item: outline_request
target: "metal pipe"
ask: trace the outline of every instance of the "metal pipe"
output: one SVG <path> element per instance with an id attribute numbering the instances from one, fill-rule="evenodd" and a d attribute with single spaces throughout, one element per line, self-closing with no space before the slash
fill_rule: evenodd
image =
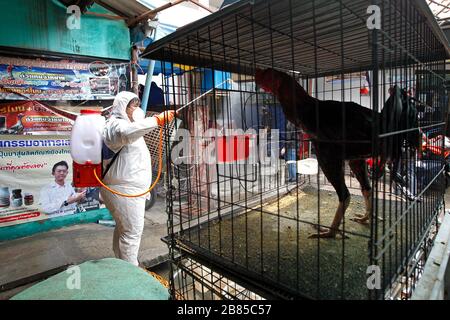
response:
<path id="1" fill-rule="evenodd" d="M 155 60 L 150 60 L 150 63 L 148 69 L 144 91 L 142 99 L 141 106 L 142 109 L 145 113 L 147 110 L 148 102 L 150 95 L 151 87 L 153 72 L 154 72 Z"/>
<path id="2" fill-rule="evenodd" d="M 147 111 L 148 103 L 150 96 L 151 87 L 152 79 L 153 74 L 155 65 L 155 60 L 150 60 L 150 63 L 147 72 L 146 81 L 142 99 L 141 106 L 142 110 L 145 112 Z M 152 39 L 154 42 L 157 38 L 157 36 L 158 26 L 156 26 L 153 35 Z"/>

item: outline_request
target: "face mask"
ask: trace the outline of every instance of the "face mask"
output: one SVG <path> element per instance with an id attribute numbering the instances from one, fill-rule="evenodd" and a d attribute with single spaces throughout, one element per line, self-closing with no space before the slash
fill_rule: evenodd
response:
<path id="1" fill-rule="evenodd" d="M 142 109 L 138 107 L 139 108 L 136 108 L 133 112 L 133 119 L 134 121 L 138 121 L 143 119 L 145 118 L 145 114 L 143 110 Z"/>

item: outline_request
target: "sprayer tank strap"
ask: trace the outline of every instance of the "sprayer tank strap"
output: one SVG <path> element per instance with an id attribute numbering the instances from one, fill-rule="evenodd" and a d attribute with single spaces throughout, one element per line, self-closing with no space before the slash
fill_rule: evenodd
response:
<path id="1" fill-rule="evenodd" d="M 120 153 L 123 149 L 122 147 L 117 153 L 115 153 L 112 159 L 107 166 L 103 175 L 103 177 L 105 177 L 112 165 L 117 158 Z"/>

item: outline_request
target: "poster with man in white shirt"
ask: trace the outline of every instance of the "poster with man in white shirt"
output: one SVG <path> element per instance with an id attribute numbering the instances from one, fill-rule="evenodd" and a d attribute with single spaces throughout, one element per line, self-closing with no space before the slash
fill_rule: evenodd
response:
<path id="1" fill-rule="evenodd" d="M 93 188 L 77 189 L 72 186 L 72 160 L 70 154 L 70 137 L 61 135 L 1 135 L 0 144 L 0 228 L 14 225 L 86 213 L 102 208 L 99 198 L 99 188 Z"/>
<path id="2" fill-rule="evenodd" d="M 40 192 L 40 204 L 44 212 L 49 215 L 58 216 L 76 213 L 77 208 L 77 204 L 85 200 L 87 189 L 77 193 L 70 183 L 66 181 L 67 176 L 69 172 L 69 167 L 67 161 L 61 161 L 53 165 L 52 174 L 54 177 L 54 181 L 42 188 Z"/>

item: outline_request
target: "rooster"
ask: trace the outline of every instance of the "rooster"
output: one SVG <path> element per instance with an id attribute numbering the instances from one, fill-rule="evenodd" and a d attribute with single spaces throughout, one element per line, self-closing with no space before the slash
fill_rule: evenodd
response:
<path id="1" fill-rule="evenodd" d="M 288 74 L 272 69 L 256 70 L 255 83 L 265 91 L 274 95 L 280 103 L 287 119 L 310 135 L 315 148 L 318 162 L 323 172 L 336 191 L 339 199 L 339 204 L 332 223 L 329 229 L 321 228 L 318 234 L 309 238 L 335 238 L 350 202 L 350 194 L 344 180 L 344 167 L 345 161 L 349 161 L 350 168 L 361 185 L 361 190 L 365 200 L 366 213 L 358 216 L 353 220 L 362 224 L 368 224 L 371 219 L 372 208 L 371 185 L 369 179 L 365 160 L 372 157 L 381 159 L 382 167 L 388 160 L 392 165 L 393 171 L 396 172 L 404 143 L 416 148 L 420 146 L 419 131 L 411 129 L 418 128 L 417 112 L 405 93 L 396 86 L 390 90 L 390 96 L 381 113 L 375 112 L 353 102 L 327 101 L 322 101 L 310 96 L 298 82 Z M 385 138 L 381 139 L 377 149 L 372 147 L 373 127 L 379 128 L 379 134 L 387 134 Z M 398 131 L 402 133 L 388 135 Z"/>

